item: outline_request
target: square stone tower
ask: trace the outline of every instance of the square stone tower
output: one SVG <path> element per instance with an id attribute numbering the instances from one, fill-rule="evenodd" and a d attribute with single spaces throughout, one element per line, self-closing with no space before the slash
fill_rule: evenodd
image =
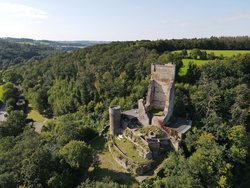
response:
<path id="1" fill-rule="evenodd" d="M 148 87 L 148 91 L 146 100 L 146 104 L 145 105 L 143 100 L 139 100 L 138 103 L 138 118 L 140 122 L 144 125 L 155 125 L 166 124 L 169 120 L 173 113 L 174 103 L 174 91 L 175 69 L 175 65 L 170 63 L 170 64 L 161 65 L 159 64 L 155 64 L 151 65 L 151 78 L 150 83 Z M 162 115 L 154 115 L 154 113 L 149 113 L 153 111 L 157 111 Z"/>

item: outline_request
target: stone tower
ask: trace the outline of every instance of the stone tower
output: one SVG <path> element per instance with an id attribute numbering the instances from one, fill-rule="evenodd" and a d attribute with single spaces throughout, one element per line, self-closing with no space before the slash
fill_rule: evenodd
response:
<path id="1" fill-rule="evenodd" d="M 114 105 L 109 107 L 109 116 L 110 128 L 110 132 L 111 136 L 113 136 L 118 135 L 120 131 L 121 121 L 121 110 L 120 106 Z"/>
<path id="2" fill-rule="evenodd" d="M 169 63 L 169 64 L 162 65 L 158 64 L 153 64 L 151 67 L 151 78 L 150 83 L 148 87 L 148 91 L 145 105 L 144 107 L 142 101 L 139 100 L 138 107 L 139 114 L 138 118 L 141 123 L 144 124 L 148 124 L 144 122 L 149 122 L 149 124 L 157 125 L 162 124 L 159 122 L 166 124 L 169 120 L 173 113 L 174 103 L 174 90 L 175 70 L 176 68 L 174 64 Z M 164 115 L 160 116 L 151 116 L 146 117 L 145 114 L 147 114 L 152 110 L 157 110 L 162 111 Z"/>

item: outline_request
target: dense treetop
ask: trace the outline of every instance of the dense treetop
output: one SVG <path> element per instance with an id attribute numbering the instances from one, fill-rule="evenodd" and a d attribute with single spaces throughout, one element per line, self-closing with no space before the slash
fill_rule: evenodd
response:
<path id="1" fill-rule="evenodd" d="M 0 69 L 5 69 L 10 66 L 25 62 L 25 61 L 38 59 L 38 60 L 50 54 L 54 51 L 54 48 L 44 45 L 35 45 L 25 44 L 10 42 L 8 40 L 0 39 Z"/>

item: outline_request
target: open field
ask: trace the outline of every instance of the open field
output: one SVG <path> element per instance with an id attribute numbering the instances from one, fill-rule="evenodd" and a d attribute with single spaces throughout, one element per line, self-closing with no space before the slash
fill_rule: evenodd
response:
<path id="1" fill-rule="evenodd" d="M 209 54 L 210 53 L 214 53 L 214 55 L 220 57 L 220 56 L 227 57 L 231 57 L 235 55 L 242 54 L 250 53 L 250 50 L 202 50 L 200 51 L 205 51 Z M 207 63 L 207 62 L 211 62 L 213 60 L 204 60 L 188 59 L 182 59 L 183 63 L 183 67 L 180 70 L 179 75 L 182 76 L 186 75 L 188 68 L 189 61 L 190 62 L 192 62 L 199 66 L 201 66 Z M 189 54 L 191 50 L 187 50 L 188 54 Z M 181 52 L 181 50 L 177 50 L 179 51 L 174 51 L 177 52 Z"/>
<path id="2" fill-rule="evenodd" d="M 219 56 L 223 55 L 225 57 L 231 57 L 235 55 L 242 54 L 250 53 L 250 50 L 204 50 L 208 53 L 212 53 L 212 52 L 216 55 L 214 56 Z"/>
<path id="3" fill-rule="evenodd" d="M 235 55 L 242 54 L 250 53 L 250 50 L 200 50 L 202 51 L 206 51 L 208 54 L 213 52 L 215 56 L 219 56 L 223 55 L 223 57 L 231 57 Z M 176 50 L 178 51 L 173 51 L 176 52 L 181 52 L 181 50 Z M 189 54 L 191 50 L 187 50 L 188 54 Z"/>

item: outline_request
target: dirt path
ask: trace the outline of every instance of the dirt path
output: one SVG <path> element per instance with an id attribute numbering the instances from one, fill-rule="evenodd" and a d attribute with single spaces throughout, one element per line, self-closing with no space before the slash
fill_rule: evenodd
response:
<path id="1" fill-rule="evenodd" d="M 42 130 L 43 127 L 48 120 L 49 119 L 45 119 L 42 123 L 36 122 L 33 123 L 33 127 L 35 128 L 35 132 L 39 133 L 40 134 Z"/>

